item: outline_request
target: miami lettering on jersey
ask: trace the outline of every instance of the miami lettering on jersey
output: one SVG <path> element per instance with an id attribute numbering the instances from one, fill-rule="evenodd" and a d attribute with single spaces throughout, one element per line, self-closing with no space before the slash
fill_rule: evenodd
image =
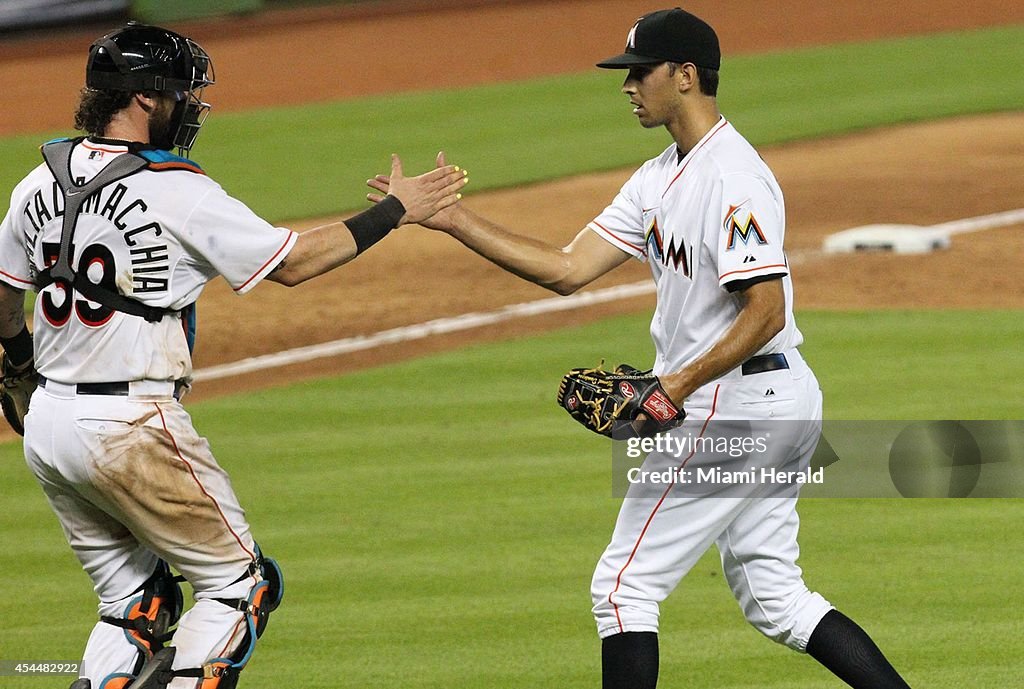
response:
<path id="1" fill-rule="evenodd" d="M 724 223 L 725 229 L 729 234 L 726 251 L 730 251 L 736 248 L 738 238 L 744 245 L 748 244 L 752 235 L 758 245 L 767 245 L 768 241 L 765 236 L 752 211 L 747 212 L 745 221 L 741 222 L 739 218 L 742 206 L 731 206 Z"/>
<path id="2" fill-rule="evenodd" d="M 691 277 L 691 267 L 693 259 L 693 246 L 687 247 L 685 241 L 680 238 L 678 247 L 676 244 L 676 237 L 671 237 L 666 245 L 663 235 L 658 225 L 657 217 L 654 217 L 646 231 L 645 241 L 650 256 L 659 261 L 666 267 L 671 268 L 687 278 Z"/>

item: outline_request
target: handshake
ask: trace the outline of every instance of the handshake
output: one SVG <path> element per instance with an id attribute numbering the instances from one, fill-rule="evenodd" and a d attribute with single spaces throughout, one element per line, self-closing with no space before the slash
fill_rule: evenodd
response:
<path id="1" fill-rule="evenodd" d="M 367 185 L 380 193 L 367 193 L 367 199 L 376 204 L 384 204 L 389 196 L 400 202 L 402 214 L 395 224 L 419 223 L 434 229 L 445 229 L 447 219 L 443 212 L 455 205 L 462 197 L 460 191 L 468 182 L 468 172 L 456 165 L 447 165 L 443 151 L 438 153 L 434 169 L 415 177 L 406 177 L 403 173 L 402 162 L 396 154 L 392 154 L 392 168 L 389 175 L 378 175 L 367 181 Z"/>

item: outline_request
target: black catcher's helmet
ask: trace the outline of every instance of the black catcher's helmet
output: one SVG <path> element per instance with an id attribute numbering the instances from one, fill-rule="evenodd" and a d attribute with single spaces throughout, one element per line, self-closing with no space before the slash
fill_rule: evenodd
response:
<path id="1" fill-rule="evenodd" d="M 213 66 L 209 55 L 194 41 L 169 30 L 158 27 L 130 22 L 125 26 L 96 40 L 91 46 L 86 69 L 86 86 L 91 89 L 139 92 L 150 91 L 175 94 L 178 101 L 171 118 L 171 128 L 166 141 L 153 143 L 162 149 L 177 146 L 184 155 L 191 149 L 211 106 L 202 101 L 202 92 L 205 87 L 214 83 Z"/>

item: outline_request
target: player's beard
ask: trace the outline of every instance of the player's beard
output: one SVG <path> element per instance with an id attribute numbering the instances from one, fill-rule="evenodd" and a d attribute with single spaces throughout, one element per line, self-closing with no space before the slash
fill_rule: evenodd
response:
<path id="1" fill-rule="evenodd" d="M 174 141 L 177 131 L 177 124 L 180 120 L 178 102 L 170 98 L 164 98 L 150 116 L 148 121 L 149 137 L 149 144 L 162 150 L 169 150 L 174 147 Z"/>

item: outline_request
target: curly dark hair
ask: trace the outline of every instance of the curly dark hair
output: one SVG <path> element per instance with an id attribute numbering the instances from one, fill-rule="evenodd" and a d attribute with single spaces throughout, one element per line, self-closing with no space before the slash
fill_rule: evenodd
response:
<path id="1" fill-rule="evenodd" d="M 75 128 L 90 135 L 99 136 L 105 132 L 115 114 L 129 105 L 134 94 L 129 91 L 102 90 L 83 88 L 80 94 L 80 100 L 75 116 Z"/>

